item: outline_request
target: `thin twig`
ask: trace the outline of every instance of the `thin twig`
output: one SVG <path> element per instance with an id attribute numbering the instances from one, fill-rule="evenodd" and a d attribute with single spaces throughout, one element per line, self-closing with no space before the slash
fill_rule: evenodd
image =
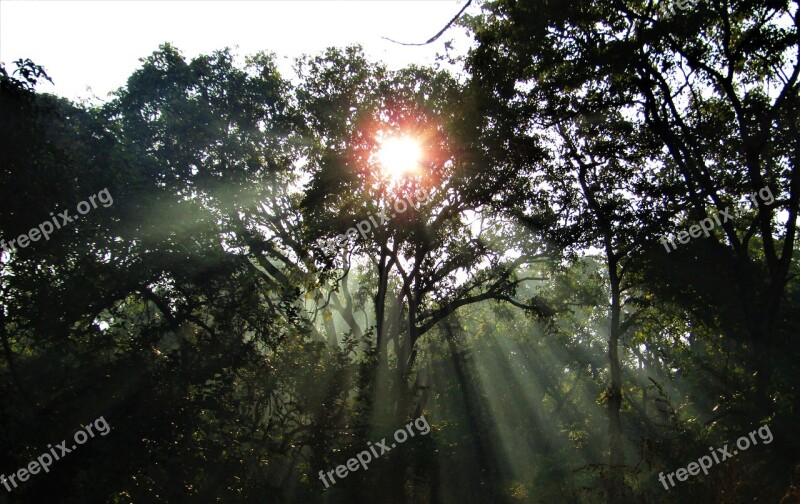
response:
<path id="1" fill-rule="evenodd" d="M 447 24 L 443 29 L 442 29 L 435 35 L 426 41 L 422 43 L 406 43 L 397 41 L 387 37 L 381 37 L 384 39 L 397 44 L 407 46 L 423 46 L 435 42 L 439 38 L 453 25 L 472 2 L 472 0 L 468 0 L 466 4 L 462 8 Z"/>

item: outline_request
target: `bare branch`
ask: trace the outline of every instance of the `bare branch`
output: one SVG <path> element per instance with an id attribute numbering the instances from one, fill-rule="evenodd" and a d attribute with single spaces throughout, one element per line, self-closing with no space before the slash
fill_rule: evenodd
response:
<path id="1" fill-rule="evenodd" d="M 406 43 L 397 41 L 387 37 L 381 37 L 384 39 L 397 44 L 407 46 L 422 46 L 430 44 L 434 42 L 444 34 L 458 19 L 472 2 L 472 0 L 468 0 L 466 4 L 462 8 L 438 33 L 426 41 L 422 43 Z"/>

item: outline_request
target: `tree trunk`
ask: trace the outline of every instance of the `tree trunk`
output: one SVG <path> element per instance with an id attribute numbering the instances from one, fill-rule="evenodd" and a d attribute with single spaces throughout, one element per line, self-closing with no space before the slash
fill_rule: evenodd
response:
<path id="1" fill-rule="evenodd" d="M 621 381 L 621 370 L 618 347 L 620 332 L 620 314 L 621 310 L 620 291 L 620 283 L 617 273 L 615 261 L 609 259 L 609 273 L 612 299 L 611 308 L 611 322 L 608 352 L 610 376 L 610 385 L 608 391 L 608 409 L 610 462 L 611 476 L 608 497 L 608 502 L 620 502 L 624 493 L 624 454 L 620 413 L 622 400 Z"/>

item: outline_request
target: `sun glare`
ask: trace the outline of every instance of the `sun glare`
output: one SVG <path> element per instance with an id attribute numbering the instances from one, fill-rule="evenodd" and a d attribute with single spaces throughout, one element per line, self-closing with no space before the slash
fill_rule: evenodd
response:
<path id="1" fill-rule="evenodd" d="M 419 143 L 414 139 L 407 137 L 392 137 L 382 141 L 377 156 L 383 172 L 392 179 L 398 179 L 408 174 L 416 173 L 419 167 L 419 163 L 421 156 L 421 149 Z"/>

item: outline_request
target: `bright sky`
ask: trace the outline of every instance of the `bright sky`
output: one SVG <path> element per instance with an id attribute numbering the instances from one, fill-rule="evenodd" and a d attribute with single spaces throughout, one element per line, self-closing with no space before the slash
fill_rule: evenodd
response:
<path id="1" fill-rule="evenodd" d="M 444 41 L 456 38 L 464 44 L 465 36 L 455 27 L 430 46 L 406 47 L 383 40 L 383 36 L 406 42 L 423 42 L 439 31 L 464 5 L 465 0 L 436 0 L 284 1 L 268 0 L 222 1 L 157 1 L 135 0 L 130 1 L 0 0 L 0 60 L 11 70 L 14 59 L 27 58 L 44 67 L 55 83 L 42 85 L 37 89 L 75 99 L 97 96 L 104 100 L 109 92 L 123 85 L 128 77 L 140 64 L 138 60 L 150 54 L 163 42 L 171 42 L 188 58 L 229 46 L 241 57 L 264 49 L 278 54 L 281 71 L 290 77 L 292 60 L 303 53 L 315 54 L 327 47 L 361 43 L 371 59 L 384 61 L 390 68 L 398 68 L 411 63 L 432 64 L 437 53 L 444 53 Z"/>

